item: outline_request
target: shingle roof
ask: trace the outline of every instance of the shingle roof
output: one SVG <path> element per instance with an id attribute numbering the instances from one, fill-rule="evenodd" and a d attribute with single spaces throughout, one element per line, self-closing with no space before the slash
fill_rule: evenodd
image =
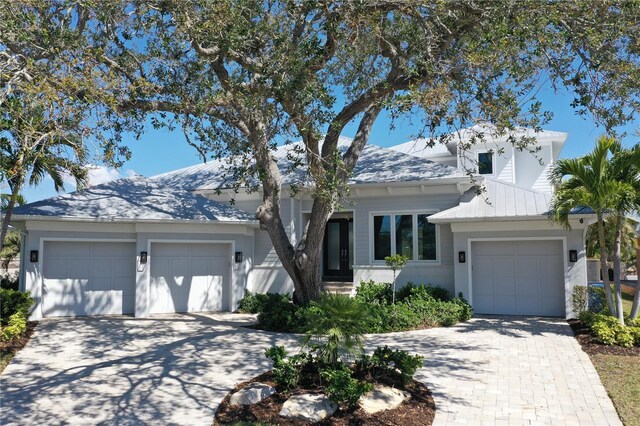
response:
<path id="1" fill-rule="evenodd" d="M 478 187 L 474 187 L 467 191 L 462 197 L 459 205 L 430 216 L 429 220 L 435 223 L 444 223 L 468 221 L 480 221 L 488 219 L 502 219 L 506 220 L 523 219 L 546 219 L 550 209 L 553 195 L 521 187 L 494 179 L 484 178 L 478 185 L 484 185 L 485 192 L 478 194 Z M 572 211 L 571 214 L 592 214 L 591 210 L 587 208 L 579 208 Z"/>
<path id="2" fill-rule="evenodd" d="M 368 144 L 364 149 L 355 168 L 349 183 L 354 184 L 403 182 L 408 181 L 420 181 L 453 177 L 464 177 L 461 173 L 452 167 L 419 158 L 374 145 Z M 228 162 L 224 160 L 216 160 L 205 164 L 201 164 L 158 175 L 150 178 L 165 185 L 176 186 L 193 190 L 209 190 L 232 187 L 233 179 Z M 299 142 L 282 146 L 276 150 L 275 155 L 282 175 L 284 185 L 299 184 L 308 184 L 308 178 L 304 167 L 291 168 L 293 162 L 290 157 L 296 155 L 297 150 L 301 149 L 303 145 Z M 340 148 L 344 153 L 352 140 L 341 136 L 339 143 Z"/>
<path id="3" fill-rule="evenodd" d="M 92 187 L 79 191 L 17 207 L 13 213 L 15 219 L 21 216 L 38 216 L 80 218 L 106 220 L 125 220 L 148 221 L 172 219 L 177 220 L 229 222 L 255 222 L 255 216 L 225 204 L 213 201 L 180 188 L 169 187 L 147 178 L 137 176 L 131 178 L 121 179 Z"/>

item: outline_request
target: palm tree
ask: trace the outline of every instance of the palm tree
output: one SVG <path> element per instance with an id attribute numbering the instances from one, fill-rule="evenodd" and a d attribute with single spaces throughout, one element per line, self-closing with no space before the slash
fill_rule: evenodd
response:
<path id="1" fill-rule="evenodd" d="M 623 263 L 628 265 L 635 263 L 637 246 L 636 227 L 639 223 L 634 220 L 626 217 L 622 224 L 621 247 L 621 258 Z M 586 239 L 586 252 L 588 257 L 592 258 L 598 256 L 599 252 L 598 228 L 596 222 L 587 228 Z M 605 220 L 605 237 L 607 249 L 609 256 L 607 260 L 611 265 L 613 262 L 613 258 L 615 234 L 615 221 L 609 220 Z"/>
<path id="2" fill-rule="evenodd" d="M 624 323 L 624 315 L 622 303 L 621 283 L 620 271 L 621 273 L 621 245 L 626 217 L 627 214 L 640 207 L 640 143 L 630 149 L 625 149 L 618 143 L 614 145 L 613 156 L 611 160 L 611 165 L 612 177 L 621 184 L 620 190 L 615 198 L 615 218 L 614 251 L 613 259 L 614 267 L 614 278 L 616 289 L 616 298 L 618 319 Z"/>
<path id="3" fill-rule="evenodd" d="M 602 271 L 607 271 L 607 252 L 604 225 L 604 217 L 616 208 L 616 200 L 621 192 L 625 191 L 624 185 L 613 179 L 610 167 L 609 156 L 615 151 L 618 144 L 614 138 L 604 136 L 599 138 L 593 151 L 585 156 L 575 159 L 564 159 L 557 161 L 550 176 L 556 189 L 551 210 L 551 219 L 562 224 L 566 227 L 570 227 L 569 220 L 570 212 L 577 207 L 582 206 L 591 208 L 596 215 L 600 250 L 600 262 Z M 607 304 L 612 313 L 617 314 L 617 304 L 614 304 L 611 288 L 607 273 L 603 273 L 603 278 Z"/>
<path id="4" fill-rule="evenodd" d="M 9 197 L 4 214 L 0 236 L 0 250 L 2 250 L 13 210 L 17 203 L 19 195 L 25 184 L 38 185 L 47 175 L 52 178 L 56 192 L 64 190 L 64 175 L 71 175 L 80 190 L 87 182 L 88 174 L 86 167 L 87 153 L 83 142 L 72 119 L 56 116 L 56 111 L 47 111 L 42 107 L 35 108 L 31 107 L 19 97 L 15 96 L 0 102 L 0 170 L 3 180 L 7 181 L 10 191 Z"/>
<path id="5" fill-rule="evenodd" d="M 2 249 L 0 252 L 0 268 L 4 269 L 5 273 L 7 271 L 11 261 L 20 255 L 21 243 L 20 233 L 16 230 L 11 229 L 7 232 Z M 6 209 L 10 198 L 10 194 L 0 194 L 0 212 L 4 212 Z M 18 195 L 16 202 L 17 206 L 26 204 L 26 201 L 22 195 Z"/>

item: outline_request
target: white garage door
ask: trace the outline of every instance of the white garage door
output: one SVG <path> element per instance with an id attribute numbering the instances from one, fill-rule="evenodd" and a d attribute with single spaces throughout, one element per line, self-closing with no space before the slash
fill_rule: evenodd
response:
<path id="1" fill-rule="evenodd" d="M 230 244 L 196 243 L 189 244 L 183 243 L 152 243 L 150 254 L 150 313 L 195 312 L 217 311 L 229 309 L 229 295 L 230 279 L 229 275 L 230 263 Z"/>
<path id="2" fill-rule="evenodd" d="M 114 314 L 128 314 L 134 312 L 135 294 L 135 267 L 136 263 L 135 244 L 126 242 L 68 242 L 48 241 L 44 243 L 43 264 L 43 316 L 59 316 L 97 315 Z"/>
<path id="3" fill-rule="evenodd" d="M 472 242 L 472 289 L 473 305 L 475 312 L 482 314 L 565 316 L 564 264 L 562 242 L 558 240 L 548 241 L 506 241 Z"/>

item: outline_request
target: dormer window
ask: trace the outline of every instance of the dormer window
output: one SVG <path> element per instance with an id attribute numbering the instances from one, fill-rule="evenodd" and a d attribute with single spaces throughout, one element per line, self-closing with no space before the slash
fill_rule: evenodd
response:
<path id="1" fill-rule="evenodd" d="M 489 152 L 482 152 L 478 154 L 478 173 L 481 175 L 489 175 L 493 174 L 493 153 Z"/>

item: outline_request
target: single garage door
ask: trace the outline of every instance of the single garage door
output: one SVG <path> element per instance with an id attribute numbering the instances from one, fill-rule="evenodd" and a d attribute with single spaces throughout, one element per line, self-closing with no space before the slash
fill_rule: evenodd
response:
<path id="1" fill-rule="evenodd" d="M 43 315 L 47 317 L 66 316 L 120 314 L 129 314 L 134 312 L 135 296 L 135 267 L 136 263 L 135 244 L 131 242 L 73 242 L 45 241 L 43 251 Z"/>
<path id="2" fill-rule="evenodd" d="M 150 254 L 150 313 L 195 312 L 209 312 L 229 309 L 230 267 L 230 245 L 218 243 L 152 243 Z"/>
<path id="3" fill-rule="evenodd" d="M 482 314 L 565 316 L 564 264 L 562 242 L 558 240 L 536 241 L 506 241 L 472 242 L 472 285 L 473 305 L 475 312 Z"/>

